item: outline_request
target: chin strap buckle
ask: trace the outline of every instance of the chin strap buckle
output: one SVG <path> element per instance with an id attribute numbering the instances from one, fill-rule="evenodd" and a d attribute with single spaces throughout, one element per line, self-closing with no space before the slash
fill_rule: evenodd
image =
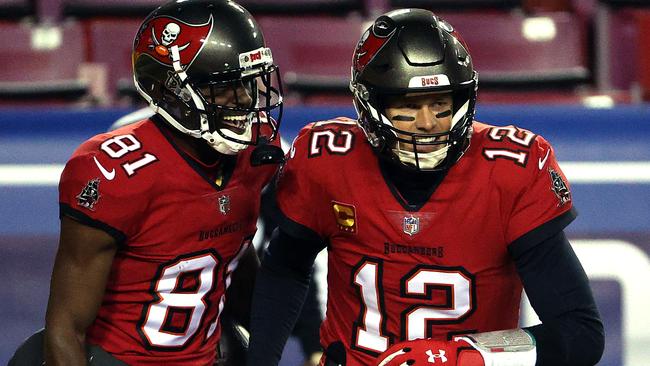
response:
<path id="1" fill-rule="evenodd" d="M 270 144 L 268 140 L 264 139 L 261 139 L 260 143 L 255 147 L 251 154 L 250 158 L 250 162 L 252 166 L 258 166 L 272 164 L 281 164 L 284 160 L 284 152 L 280 147 Z"/>

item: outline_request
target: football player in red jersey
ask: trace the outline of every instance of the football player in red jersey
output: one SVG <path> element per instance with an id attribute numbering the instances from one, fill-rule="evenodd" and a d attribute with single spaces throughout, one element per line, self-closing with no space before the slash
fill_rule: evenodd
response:
<path id="1" fill-rule="evenodd" d="M 84 344 L 98 346 L 119 361 L 131 365 L 212 365 L 216 360 L 224 313 L 230 309 L 232 316 L 246 324 L 257 258 L 251 245 L 260 206 L 260 192 L 274 173 L 283 156 L 278 135 L 282 104 L 278 70 L 255 19 L 240 5 L 227 0 L 178 0 L 161 5 L 144 20 L 135 39 L 133 51 L 134 80 L 138 91 L 156 112 L 156 116 L 92 138 L 81 145 L 67 163 L 59 183 L 61 226 L 60 242 L 52 276 L 50 297 L 46 314 L 45 357 L 48 365 L 85 365 Z"/>
<path id="2" fill-rule="evenodd" d="M 326 351 L 320 365 L 412 364 L 519 366 L 594 365 L 601 356 L 604 345 L 603 327 L 585 274 L 562 230 L 575 218 L 570 189 L 549 143 L 538 134 L 510 125 L 499 127 L 474 121 L 478 77 L 466 45 L 452 26 L 429 11 L 403 8 L 380 16 L 361 38 L 354 53 L 351 86 L 358 115 L 357 121 L 341 118 L 309 124 L 298 135 L 275 183 L 275 198 L 271 200 L 280 224 L 268 250 L 255 286 L 248 366 L 276 364 L 303 298 L 315 255 L 326 247 L 328 251 L 328 298 L 326 318 L 321 327 L 321 344 Z M 543 324 L 523 329 L 517 328 L 522 288 L 526 291 Z M 415 347 L 422 352 L 409 359 L 403 354 Z"/>

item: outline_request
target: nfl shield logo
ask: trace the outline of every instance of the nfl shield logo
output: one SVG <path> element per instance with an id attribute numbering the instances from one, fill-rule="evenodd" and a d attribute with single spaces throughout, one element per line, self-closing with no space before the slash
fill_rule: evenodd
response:
<path id="1" fill-rule="evenodd" d="M 412 236 L 418 233 L 419 231 L 420 221 L 418 217 L 410 216 L 406 217 L 404 217 L 403 222 L 403 232 L 409 235 Z"/>
<path id="2" fill-rule="evenodd" d="M 219 208 L 220 212 L 224 215 L 228 214 L 230 210 L 230 200 L 229 196 L 225 195 L 222 196 L 218 198 Z"/>

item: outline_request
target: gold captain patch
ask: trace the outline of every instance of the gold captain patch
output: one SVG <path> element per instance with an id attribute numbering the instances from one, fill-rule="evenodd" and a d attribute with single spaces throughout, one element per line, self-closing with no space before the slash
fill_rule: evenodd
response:
<path id="1" fill-rule="evenodd" d="M 338 228 L 343 231 L 351 233 L 356 233 L 357 227 L 355 206 L 335 201 L 332 201 L 332 206 Z"/>

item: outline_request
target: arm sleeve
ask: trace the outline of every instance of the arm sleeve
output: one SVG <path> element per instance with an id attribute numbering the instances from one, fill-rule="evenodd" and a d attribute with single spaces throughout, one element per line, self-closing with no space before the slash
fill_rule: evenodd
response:
<path id="1" fill-rule="evenodd" d="M 294 329 L 293 334 L 299 339 L 304 356 L 308 359 L 313 353 L 323 351 L 320 344 L 319 329 L 323 320 L 318 299 L 318 284 L 312 276 L 309 286 L 309 290 L 300 315 Z"/>
<path id="2" fill-rule="evenodd" d="M 247 365 L 277 365 L 287 340 L 291 333 L 300 313 L 308 291 L 312 268 L 317 254 L 325 246 L 319 241 L 312 241 L 295 237 L 287 233 L 280 228 L 274 234 L 263 260 L 262 266 L 257 278 L 254 291 L 251 319 L 251 337 Z"/>
<path id="3" fill-rule="evenodd" d="M 604 329 L 589 284 L 588 279 L 564 232 L 560 231 L 535 245 L 528 245 L 529 250 L 512 252 L 518 272 L 531 303 L 543 324 L 527 328 L 536 339 L 537 347 L 537 366 L 582 366 L 595 365 L 602 355 L 604 347 Z"/>
<path id="4" fill-rule="evenodd" d="M 309 284 L 309 289 L 300 314 L 295 325 L 292 335 L 296 336 L 301 343 L 303 354 L 307 357 L 316 352 L 321 351 L 319 336 L 319 329 L 322 319 L 318 297 L 318 285 L 312 278 Z M 299 225 L 285 218 L 281 218 L 282 214 L 277 208 L 275 204 L 274 189 L 273 185 L 269 185 L 262 195 L 262 206 L 261 217 L 264 222 L 264 237 L 270 238 L 274 230 L 278 225 L 278 219 L 284 222 L 283 226 L 298 227 Z M 320 240 L 313 234 L 310 233 L 306 235 L 313 237 L 316 242 Z M 303 232 L 310 232 L 306 229 L 302 229 Z M 285 231 L 283 235 L 287 235 Z"/>

